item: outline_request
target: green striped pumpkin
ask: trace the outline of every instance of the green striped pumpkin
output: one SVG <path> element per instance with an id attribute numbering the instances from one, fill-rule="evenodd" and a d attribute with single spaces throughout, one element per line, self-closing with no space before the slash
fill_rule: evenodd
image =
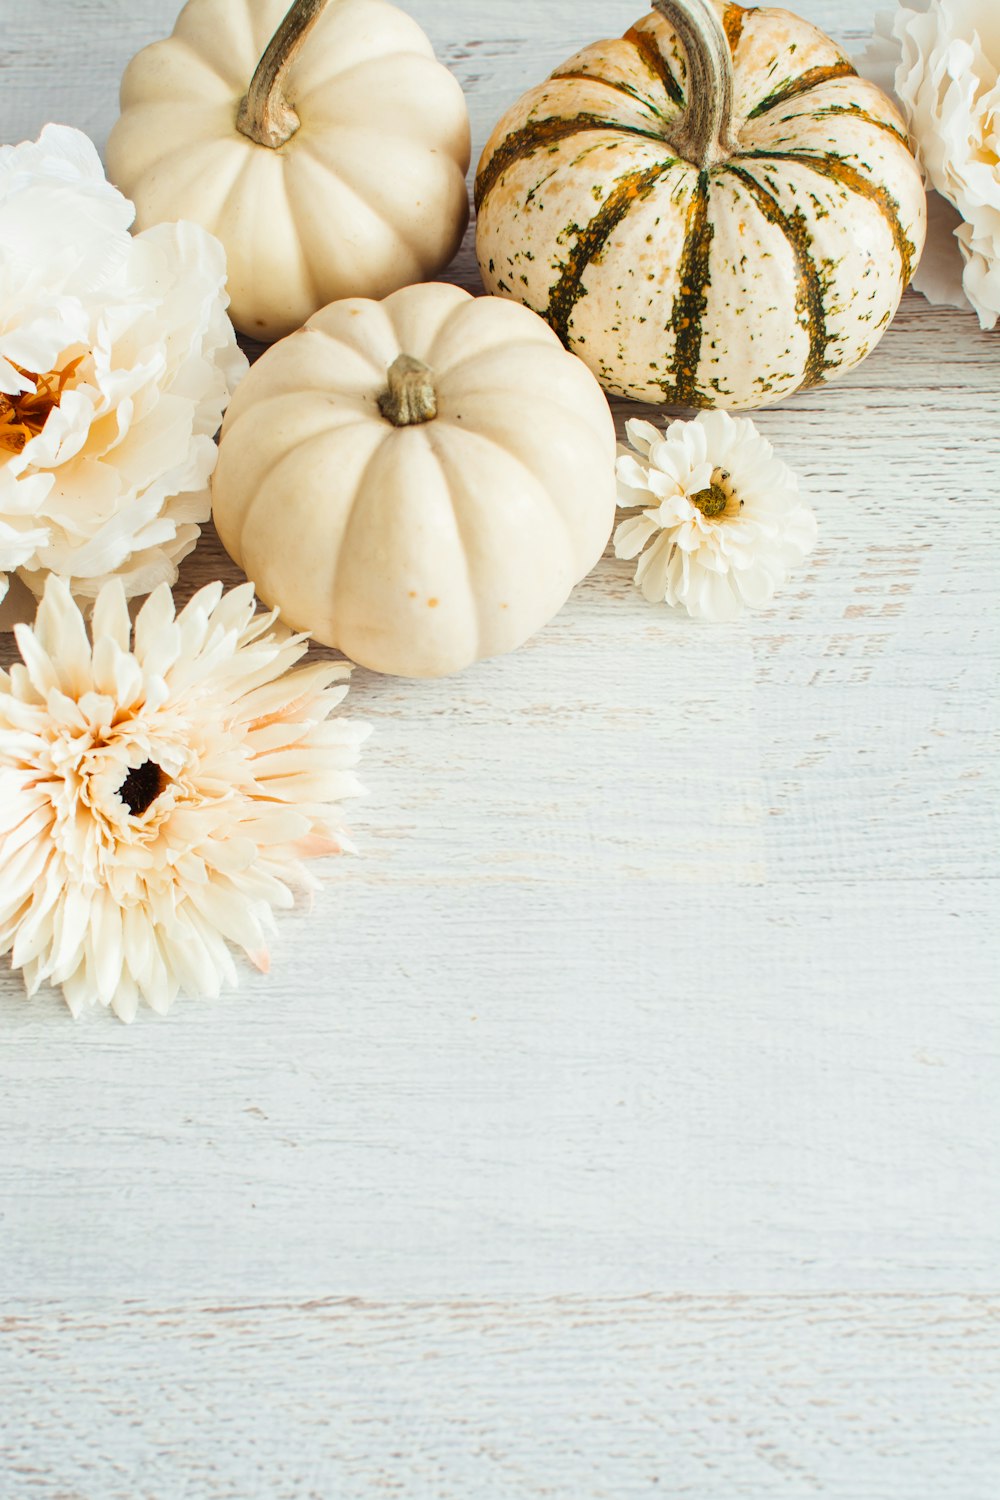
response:
<path id="1" fill-rule="evenodd" d="M 870 353 L 891 320 L 924 246 L 926 197 L 899 112 L 823 33 L 785 10 L 744 8 L 714 0 L 656 0 L 656 10 L 619 38 L 587 47 L 507 111 L 485 148 L 477 174 L 477 253 L 487 291 L 519 300 L 543 315 L 611 392 L 639 400 L 734 409 L 759 407 L 840 376 Z"/>

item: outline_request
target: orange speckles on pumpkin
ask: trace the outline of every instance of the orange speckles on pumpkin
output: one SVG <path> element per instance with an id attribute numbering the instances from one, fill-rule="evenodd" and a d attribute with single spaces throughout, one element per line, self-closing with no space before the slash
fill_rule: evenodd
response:
<path id="1" fill-rule="evenodd" d="M 672 159 L 629 173 L 617 182 L 600 210 L 586 226 L 572 225 L 576 243 L 561 267 L 561 277 L 551 289 L 549 305 L 543 314 L 564 343 L 569 343 L 569 328 L 574 307 L 583 293 L 583 279 L 589 264 L 600 257 L 614 231 L 626 217 L 634 204 L 647 198 L 674 164 Z"/>
<path id="2" fill-rule="evenodd" d="M 746 17 L 752 12 L 738 4 L 732 3 L 727 6 L 724 14 L 723 23 L 730 50 L 734 58 L 740 42 Z"/>
<path id="3" fill-rule="evenodd" d="M 429 608 L 433 609 L 438 607 L 440 601 L 437 597 L 433 597 L 428 599 L 427 604 Z"/>
<path id="4" fill-rule="evenodd" d="M 673 358 L 674 382 L 662 382 L 665 399 L 692 405 L 709 404 L 697 384 L 697 373 L 701 355 L 702 323 L 707 303 L 707 289 L 710 278 L 710 257 L 715 228 L 709 218 L 709 175 L 704 171 L 699 174 L 698 184 L 688 204 L 685 238 L 680 277 L 682 291 L 675 301 L 672 325 L 676 340 Z"/>
<path id="5" fill-rule="evenodd" d="M 477 210 L 482 208 L 487 197 L 509 167 L 541 150 L 556 151 L 563 141 L 575 135 L 593 131 L 615 131 L 656 140 L 661 139 L 656 132 L 587 111 L 572 117 L 555 116 L 533 120 L 520 129 L 513 132 L 499 144 L 488 161 L 481 164 L 475 183 L 474 197 Z"/>
<path id="6" fill-rule="evenodd" d="M 857 76 L 856 70 L 847 58 L 842 58 L 833 63 L 814 67 L 786 81 L 753 108 L 746 117 L 751 120 L 756 119 L 790 100 L 812 91 L 821 85 L 841 78 Z"/>
<path id="7" fill-rule="evenodd" d="M 639 23 L 624 39 L 594 44 L 511 110 L 496 135 L 501 147 L 517 138 L 517 167 L 500 174 L 480 226 L 481 256 L 493 259 L 522 300 L 545 316 L 565 345 L 582 357 L 612 396 L 734 409 L 762 404 L 828 377 L 861 358 L 897 304 L 896 265 L 868 203 L 886 220 L 899 248 L 901 274 L 912 268 L 916 239 L 906 218 L 918 200 L 895 189 L 906 168 L 892 144 L 902 134 L 855 79 L 853 66 L 835 49 L 814 51 L 816 34 L 784 12 L 754 11 L 730 0 L 711 0 L 737 63 L 740 126 L 726 153 L 701 175 L 696 161 L 676 159 L 681 113 L 671 95 L 685 93 L 693 76 L 680 42 L 653 17 Z M 535 187 L 547 208 L 529 217 L 523 207 Z M 653 170 L 652 135 L 664 174 L 646 185 L 642 175 Z M 523 263 L 528 242 L 535 265 L 526 283 Z M 753 130 L 744 124 L 749 109 L 763 122 Z M 825 326 L 828 315 L 839 320 L 836 340 Z M 738 181 L 742 172 L 752 177 L 757 189 Z"/>

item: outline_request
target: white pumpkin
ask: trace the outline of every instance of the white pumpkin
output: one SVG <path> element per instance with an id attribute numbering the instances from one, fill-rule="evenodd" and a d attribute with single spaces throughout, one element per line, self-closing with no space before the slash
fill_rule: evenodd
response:
<path id="1" fill-rule="evenodd" d="M 899 112 L 876 86 L 860 78 L 845 53 L 813 26 L 783 9 L 743 7 L 720 0 L 655 0 L 656 9 L 619 38 L 589 45 L 511 107 L 488 140 L 477 174 L 477 250 L 485 285 L 492 292 L 520 300 L 542 314 L 611 392 L 640 400 L 732 409 L 767 405 L 802 388 L 837 379 L 872 351 L 888 325 L 917 264 L 925 238 L 926 197 Z"/>
<path id="2" fill-rule="evenodd" d="M 456 253 L 469 218 L 465 178 L 470 156 L 469 118 L 460 85 L 435 58 L 430 42 L 413 19 L 383 0 L 296 0 L 282 21 L 288 0 L 188 0 L 171 37 L 147 47 L 129 63 L 121 88 L 122 113 L 107 144 L 109 177 L 135 202 L 137 227 L 183 218 L 199 222 L 222 241 L 227 251 L 232 320 L 243 333 L 266 341 L 285 335 L 328 301 L 352 295 L 376 297 L 437 274 Z"/>
<path id="3" fill-rule="evenodd" d="M 476 660 L 515 649 L 549 620 L 602 554 L 613 524 L 616 502 L 614 425 L 605 396 L 584 364 L 564 350 L 548 325 L 524 307 L 433 282 L 401 290 L 382 302 L 354 299 L 334 303 L 264 354 L 238 388 L 224 423 L 213 484 L 214 519 L 223 544 L 269 605 L 278 606 L 285 622 L 376 671 L 412 678 L 455 673 Z"/>

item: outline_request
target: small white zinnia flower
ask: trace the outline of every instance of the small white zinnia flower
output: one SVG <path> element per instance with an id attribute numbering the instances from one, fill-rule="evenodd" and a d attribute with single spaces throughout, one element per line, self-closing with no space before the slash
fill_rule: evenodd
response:
<path id="1" fill-rule="evenodd" d="M 180 991 L 211 997 L 238 980 L 228 942 L 265 969 L 274 909 L 292 905 L 292 884 L 316 885 L 301 861 L 349 847 L 341 834 L 338 802 L 361 790 L 352 772 L 366 728 L 329 714 L 347 693 L 348 665 L 318 661 L 289 672 L 308 647 L 267 614 L 257 614 L 249 583 L 224 595 L 221 583 L 202 588 L 178 615 L 165 584 L 147 599 L 132 628 L 122 583 L 115 579 L 100 592 L 92 615 L 92 644 L 82 615 L 63 579 L 48 579 L 35 624 L 14 627 L 23 663 L 0 675 L 0 946 L 33 994 L 44 980 L 61 987 L 73 1014 L 97 1002 L 130 1021 L 141 999 L 163 1013 Z"/>
<path id="2" fill-rule="evenodd" d="M 692 421 L 675 421 L 663 432 L 648 422 L 632 419 L 625 430 L 634 452 L 623 448 L 618 459 L 619 506 L 643 508 L 641 514 L 621 522 L 615 534 L 616 556 L 625 559 L 639 558 L 635 580 L 647 600 L 683 605 L 691 616 L 717 620 L 732 620 L 746 607 L 766 606 L 788 574 L 812 549 L 816 536 L 815 514 L 799 499 L 798 480 L 748 418 L 735 419 L 723 411 L 702 412 Z"/>
<path id="3" fill-rule="evenodd" d="M 214 439 L 232 391 L 247 367 L 227 315 L 225 256 L 220 243 L 197 224 L 164 224 L 132 237 L 133 206 L 106 180 L 95 147 L 80 131 L 49 124 L 36 142 L 0 147 L 0 599 L 14 570 L 38 593 L 49 571 L 68 578 L 77 597 L 93 598 L 107 576 L 119 575 L 130 597 L 176 578 L 178 562 L 191 550 L 210 511 L 208 483 L 217 456 Z"/>

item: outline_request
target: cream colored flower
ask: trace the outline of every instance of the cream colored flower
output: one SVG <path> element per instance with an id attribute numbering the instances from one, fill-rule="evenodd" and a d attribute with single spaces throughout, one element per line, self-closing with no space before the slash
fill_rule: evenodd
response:
<path id="1" fill-rule="evenodd" d="M 963 221 L 953 230 L 965 262 L 962 280 L 965 293 L 985 329 L 994 327 L 1000 317 L 1000 3 L 996 0 L 901 0 L 898 10 L 878 18 L 877 31 L 892 44 L 896 64 L 894 82 L 927 182 L 955 208 Z M 914 283 L 936 300 L 934 288 L 925 287 L 918 278 Z"/>
<path id="2" fill-rule="evenodd" d="M 247 366 L 226 313 L 225 262 L 221 244 L 194 223 L 165 224 L 131 237 L 132 205 L 106 180 L 93 144 L 78 131 L 50 124 L 36 141 L 0 148 L 0 599 L 15 569 L 37 593 L 50 571 L 71 579 L 75 595 L 93 599 L 106 577 L 120 575 L 130 597 L 175 579 L 179 561 L 192 549 L 210 509 L 208 483 L 216 458 L 214 439 L 232 391 Z"/>
<path id="3" fill-rule="evenodd" d="M 674 421 L 664 433 L 648 422 L 630 419 L 625 430 L 634 453 L 623 449 L 618 460 L 619 505 L 643 507 L 641 514 L 621 522 L 615 534 L 615 555 L 626 559 L 639 558 L 635 581 L 648 600 L 683 605 L 691 616 L 717 620 L 732 620 L 746 607 L 757 608 L 768 604 L 789 571 L 811 551 L 816 537 L 816 518 L 799 497 L 797 480 L 748 418 L 735 419 L 722 411 L 703 412 L 691 422 Z"/>
<path id="4" fill-rule="evenodd" d="M 132 631 L 122 581 L 114 580 L 100 592 L 93 612 L 91 638 L 63 579 L 49 578 L 35 624 L 15 627 L 22 662 L 0 677 L 0 949 L 23 974 L 30 995 L 44 980 L 61 987 L 74 1014 L 97 1002 L 130 1021 L 141 1000 L 163 1013 L 180 991 L 208 997 L 238 980 L 228 942 L 265 969 L 274 909 L 292 905 L 294 884 L 315 884 L 302 860 L 348 848 L 340 830 L 339 800 L 361 790 L 353 774 L 365 728 L 329 714 L 347 693 L 348 665 L 317 662 L 289 671 L 308 649 L 269 614 L 255 614 L 251 584 L 223 594 L 221 583 L 203 588 L 177 616 L 168 586 L 161 585 L 141 608 Z"/>

